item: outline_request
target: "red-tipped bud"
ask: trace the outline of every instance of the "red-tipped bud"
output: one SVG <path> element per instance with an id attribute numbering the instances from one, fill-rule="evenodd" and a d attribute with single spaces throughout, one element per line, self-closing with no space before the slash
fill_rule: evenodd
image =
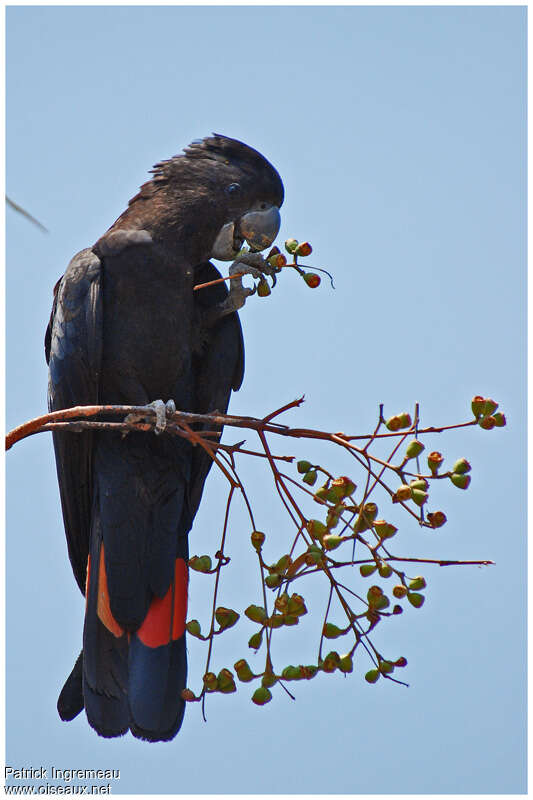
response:
<path id="1" fill-rule="evenodd" d="M 332 481 L 331 485 L 331 489 L 339 499 L 342 499 L 353 494 L 356 488 L 356 486 L 351 479 L 345 476 L 342 476 Z"/>
<path id="2" fill-rule="evenodd" d="M 504 427 L 506 424 L 506 418 L 504 414 L 500 412 L 496 412 L 496 413 L 492 415 L 492 418 L 496 427 Z"/>
<path id="3" fill-rule="evenodd" d="M 438 471 L 444 460 L 443 455 L 437 451 L 433 451 L 428 455 L 427 462 L 432 475 L 436 475 Z"/>
<path id="4" fill-rule="evenodd" d="M 432 528 L 436 529 L 442 527 L 446 523 L 447 519 L 446 515 L 441 511 L 437 511 L 435 512 L 429 512 L 427 515 L 427 519 Z"/>
<path id="5" fill-rule="evenodd" d="M 400 430 L 401 426 L 401 421 L 399 415 L 394 415 L 389 418 L 386 422 L 386 426 L 389 431 L 394 432 Z"/>
<path id="6" fill-rule="evenodd" d="M 395 667 L 403 667 L 407 666 L 407 660 L 405 657 L 401 657 L 394 662 L 393 662 Z"/>
<path id="7" fill-rule="evenodd" d="M 279 253 L 268 257 L 267 260 L 270 265 L 276 269 L 281 269 L 288 263 L 286 258 L 283 254 Z"/>
<path id="8" fill-rule="evenodd" d="M 309 256 L 312 252 L 312 247 L 309 242 L 306 241 L 299 244 L 298 245 L 295 251 L 295 255 L 303 257 Z"/>
<path id="9" fill-rule="evenodd" d="M 466 490 L 471 482 L 471 478 L 470 475 L 464 474 L 459 474 L 453 473 L 451 476 L 451 481 L 453 485 L 461 489 Z"/>
<path id="10" fill-rule="evenodd" d="M 494 428 L 496 424 L 494 416 L 488 416 L 480 418 L 478 423 L 481 428 L 485 430 L 490 430 Z"/>
<path id="11" fill-rule="evenodd" d="M 194 701 L 196 698 L 195 694 L 190 690 L 191 689 L 185 688 L 181 691 L 181 695 L 182 699 L 188 702 Z"/>
<path id="12" fill-rule="evenodd" d="M 304 273 L 303 278 L 307 285 L 311 288 L 317 288 L 321 282 L 321 277 L 314 273 Z"/>
<path id="13" fill-rule="evenodd" d="M 475 396 L 472 400 L 471 404 L 471 408 L 474 415 L 477 418 L 481 416 L 483 412 L 483 408 L 485 400 L 482 396 Z"/>

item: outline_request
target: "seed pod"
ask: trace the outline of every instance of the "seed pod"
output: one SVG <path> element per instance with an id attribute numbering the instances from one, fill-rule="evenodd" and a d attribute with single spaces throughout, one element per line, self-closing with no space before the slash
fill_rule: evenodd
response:
<path id="1" fill-rule="evenodd" d="M 403 413 L 399 415 L 400 421 L 400 427 L 403 428 L 407 428 L 411 427 L 412 423 L 412 420 L 410 414 L 406 412 L 403 412 Z"/>
<path id="2" fill-rule="evenodd" d="M 285 573 L 292 563 L 291 555 L 285 554 L 279 559 L 275 566 L 275 571 L 281 574 Z"/>
<path id="3" fill-rule="evenodd" d="M 282 677 L 286 680 L 296 680 L 300 678 L 300 668 L 292 665 L 289 665 L 282 670 Z"/>
<path id="4" fill-rule="evenodd" d="M 312 466 L 311 462 L 310 462 L 306 460 L 299 460 L 297 463 L 297 469 L 300 474 L 304 474 L 308 472 L 311 468 Z"/>
<path id="5" fill-rule="evenodd" d="M 401 599 L 406 596 L 408 592 L 407 591 L 406 586 L 400 584 L 393 587 L 392 593 L 397 599 Z"/>
<path id="6" fill-rule="evenodd" d="M 312 252 L 312 247 L 309 242 L 306 241 L 299 244 L 298 245 L 294 253 L 298 256 L 305 257 L 309 256 Z"/>
<path id="7" fill-rule="evenodd" d="M 407 666 L 407 660 L 405 657 L 401 657 L 394 662 L 393 661 L 395 667 L 403 667 Z"/>
<path id="8" fill-rule="evenodd" d="M 254 531 L 251 535 L 251 543 L 258 553 L 261 551 L 264 542 L 266 538 L 265 534 L 259 531 Z"/>
<path id="9" fill-rule="evenodd" d="M 266 619 L 267 616 L 264 608 L 256 605 L 250 605 L 245 611 L 245 615 L 251 620 L 258 623 L 263 623 Z"/>
<path id="10" fill-rule="evenodd" d="M 358 533 L 369 529 L 377 516 L 378 506 L 374 503 L 370 502 L 364 504 L 361 509 L 353 528 L 354 532 Z"/>
<path id="11" fill-rule="evenodd" d="M 321 500 L 324 501 L 328 499 L 329 495 L 329 488 L 325 485 L 321 487 L 315 492 L 314 496 L 317 500 Z"/>
<path id="12" fill-rule="evenodd" d="M 217 676 L 212 672 L 207 672 L 204 676 L 203 681 L 205 686 L 208 691 L 212 692 L 217 690 L 218 686 Z"/>
<path id="13" fill-rule="evenodd" d="M 390 538 L 395 535 L 398 529 L 393 525 L 389 523 L 384 520 L 377 520 L 373 522 L 373 526 L 378 536 L 382 539 L 386 539 Z"/>
<path id="14" fill-rule="evenodd" d="M 283 613 L 287 611 L 289 603 L 289 595 L 285 592 L 276 599 L 274 604 L 276 609 L 280 612 Z"/>
<path id="15" fill-rule="evenodd" d="M 342 476 L 332 481 L 331 486 L 332 491 L 334 492 L 338 499 L 342 499 L 353 494 L 357 486 L 346 476 Z"/>
<path id="16" fill-rule="evenodd" d="M 325 623 L 323 630 L 323 634 L 325 638 L 329 639 L 333 639 L 337 638 L 345 632 L 332 623 Z"/>
<path id="17" fill-rule="evenodd" d="M 274 589 L 280 586 L 282 582 L 282 577 L 278 574 L 274 573 L 269 575 L 265 579 L 265 583 L 268 588 Z"/>
<path id="18" fill-rule="evenodd" d="M 379 662 L 379 671 L 383 674 L 389 674 L 393 672 L 394 668 L 394 666 L 392 662 L 385 660 Z"/>
<path id="19" fill-rule="evenodd" d="M 345 655 L 340 657 L 339 666 L 340 671 L 344 673 L 351 673 L 353 670 L 353 662 L 352 658 L 350 654 Z"/>
<path id="20" fill-rule="evenodd" d="M 380 672 L 376 669 L 373 669 L 368 671 L 365 675 L 365 680 L 369 683 L 373 684 L 377 682 L 380 676 Z"/>
<path id="21" fill-rule="evenodd" d="M 303 278 L 307 285 L 311 288 L 317 288 L 321 282 L 321 277 L 314 273 L 304 273 Z"/>
<path id="22" fill-rule="evenodd" d="M 277 681 L 278 680 L 276 676 L 272 673 L 265 673 L 262 678 L 261 682 L 263 687 L 268 688 L 272 687 Z"/>
<path id="23" fill-rule="evenodd" d="M 458 474 L 463 474 L 467 473 L 471 471 L 471 466 L 469 462 L 464 458 L 459 458 L 455 463 L 452 468 L 452 472 Z"/>
<path id="24" fill-rule="evenodd" d="M 379 575 L 383 578 L 389 578 L 392 574 L 392 569 L 389 564 L 383 563 L 382 563 L 379 568 Z"/>
<path id="25" fill-rule="evenodd" d="M 408 500 L 411 498 L 412 491 L 410 486 L 406 484 L 402 484 L 395 492 L 392 497 L 392 502 L 395 503 Z"/>
<path id="26" fill-rule="evenodd" d="M 232 609 L 222 607 L 218 607 L 215 612 L 215 618 L 219 625 L 221 630 L 227 629 L 235 625 L 238 620 L 240 616 L 237 612 Z"/>
<path id="27" fill-rule="evenodd" d="M 191 689 L 185 688 L 181 691 L 181 695 L 182 699 L 188 702 L 194 701 L 196 698 L 195 694 L 190 690 Z"/>
<path id="28" fill-rule="evenodd" d="M 395 605 L 392 610 L 392 614 L 397 615 L 402 614 L 403 612 L 403 608 L 399 605 Z"/>
<path id="29" fill-rule="evenodd" d="M 470 475 L 464 474 L 459 474 L 453 473 L 450 478 L 453 485 L 461 489 L 466 490 L 471 482 L 471 478 Z"/>
<path id="30" fill-rule="evenodd" d="M 427 514 L 427 518 L 432 528 L 437 528 L 441 527 L 446 523 L 447 519 L 445 514 L 441 511 L 437 511 L 435 512 L 430 512 Z"/>
<path id="31" fill-rule="evenodd" d="M 429 484 L 427 480 L 423 478 L 417 478 L 419 479 L 414 479 L 410 481 L 409 486 L 410 484 L 411 489 L 419 489 L 425 492 L 429 488 Z"/>
<path id="32" fill-rule="evenodd" d="M 283 254 L 279 253 L 268 257 L 267 261 L 270 265 L 276 269 L 280 269 L 287 265 L 287 260 Z"/>
<path id="33" fill-rule="evenodd" d="M 322 668 L 324 672 L 330 673 L 335 671 L 335 669 L 339 666 L 340 662 L 340 658 L 339 654 L 335 651 L 331 651 L 325 658 L 322 664 Z"/>
<path id="34" fill-rule="evenodd" d="M 482 415 L 484 403 L 485 399 L 481 396 L 475 396 L 472 400 L 471 405 L 472 411 L 475 417 L 478 418 Z"/>
<path id="35" fill-rule="evenodd" d="M 274 629 L 279 628 L 284 625 L 285 617 L 280 614 L 274 614 L 268 618 L 266 623 L 269 627 Z"/>
<path id="36" fill-rule="evenodd" d="M 196 637 L 201 638 L 201 627 L 199 621 L 194 619 L 186 623 L 186 628 L 187 632 Z"/>
<path id="37" fill-rule="evenodd" d="M 428 455 L 427 462 L 432 475 L 437 475 L 438 471 L 444 460 L 444 458 L 441 453 L 437 451 L 433 451 Z"/>
<path id="38" fill-rule="evenodd" d="M 407 445 L 406 452 L 406 457 L 409 459 L 415 458 L 422 453 L 425 448 L 424 444 L 418 440 L 414 439 Z"/>
<path id="39" fill-rule="evenodd" d="M 492 418 L 496 427 L 504 427 L 506 424 L 506 418 L 504 414 L 500 412 L 496 412 L 496 413 L 492 415 Z"/>
<path id="40" fill-rule="evenodd" d="M 481 428 L 485 430 L 490 430 L 494 428 L 496 424 L 495 418 L 492 416 L 488 416 L 480 419 L 478 423 Z"/>
<path id="41" fill-rule="evenodd" d="M 250 682 L 254 676 L 252 672 L 250 667 L 245 659 L 240 659 L 239 661 L 235 662 L 234 667 L 236 671 L 238 677 L 240 681 L 245 682 Z"/>
<path id="42" fill-rule="evenodd" d="M 295 239 L 289 239 L 285 241 L 285 250 L 292 255 L 294 254 L 298 246 L 298 241 Z"/>
<path id="43" fill-rule="evenodd" d="M 424 596 L 415 592 L 410 592 L 407 597 L 408 601 L 410 602 L 412 606 L 416 608 L 420 608 L 423 604 L 425 600 Z"/>
<path id="44" fill-rule="evenodd" d="M 377 568 L 375 564 L 364 564 L 360 566 L 360 573 L 362 577 L 367 577 L 374 573 L 375 572 Z"/>
<path id="45" fill-rule="evenodd" d="M 304 599 L 301 595 L 295 593 L 290 597 L 288 606 L 288 610 L 289 614 L 298 616 L 302 616 L 307 614 L 307 610 Z"/>
<path id="46" fill-rule="evenodd" d="M 236 688 L 234 680 L 233 675 L 229 669 L 223 668 L 219 673 L 217 677 L 218 690 L 222 693 L 232 693 L 236 691 Z"/>
<path id="47" fill-rule="evenodd" d="M 268 283 L 265 278 L 261 277 L 257 286 L 257 295 L 260 297 L 268 297 L 271 293 L 271 289 Z"/>
<path id="48" fill-rule="evenodd" d="M 268 688 L 262 686 L 257 689 L 252 696 L 252 701 L 257 705 L 261 706 L 271 701 L 272 697 L 271 693 Z"/>
<path id="49" fill-rule="evenodd" d="M 394 415 L 389 418 L 386 422 L 386 426 L 389 431 L 394 432 L 400 430 L 401 426 L 401 421 L 399 415 Z"/>
<path id="50" fill-rule="evenodd" d="M 318 667 L 315 665 L 305 665 L 307 666 L 300 665 L 299 668 L 301 678 L 309 680 L 313 678 L 318 672 Z"/>
<path id="51" fill-rule="evenodd" d="M 309 485 L 314 485 L 317 479 L 317 471 L 315 470 L 309 470 L 304 476 L 302 481 Z"/>
<path id="52" fill-rule="evenodd" d="M 326 550 L 330 551 L 335 549 L 341 545 L 345 541 L 342 537 L 331 534 L 323 536 L 322 541 Z"/>
<path id="53" fill-rule="evenodd" d="M 409 589 L 413 590 L 417 590 L 426 588 L 426 582 L 424 576 L 417 576 L 409 582 Z"/>
<path id="54" fill-rule="evenodd" d="M 493 400 L 489 398 L 485 398 L 484 401 L 481 412 L 483 416 L 492 416 L 498 407 L 498 403 Z"/>

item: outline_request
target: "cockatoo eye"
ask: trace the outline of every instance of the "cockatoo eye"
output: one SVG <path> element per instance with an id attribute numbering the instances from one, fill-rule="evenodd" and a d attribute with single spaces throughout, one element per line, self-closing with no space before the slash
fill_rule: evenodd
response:
<path id="1" fill-rule="evenodd" d="M 239 193 L 241 189 L 240 184 L 236 183 L 232 183 L 225 190 L 227 194 L 231 196 L 235 196 Z"/>

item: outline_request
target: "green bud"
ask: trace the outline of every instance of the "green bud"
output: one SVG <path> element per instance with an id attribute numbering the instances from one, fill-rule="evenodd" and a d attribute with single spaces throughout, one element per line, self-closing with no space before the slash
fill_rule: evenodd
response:
<path id="1" fill-rule="evenodd" d="M 408 601 L 410 602 L 412 606 L 416 608 L 420 608 L 423 604 L 425 600 L 424 596 L 415 592 L 410 592 L 407 597 Z"/>
<path id="2" fill-rule="evenodd" d="M 326 526 L 322 522 L 313 519 L 308 521 L 306 526 L 307 530 L 313 539 L 321 539 L 327 530 Z"/>
<path id="3" fill-rule="evenodd" d="M 345 541 L 342 537 L 331 534 L 329 535 L 325 535 L 322 540 L 325 548 L 328 551 L 336 549 L 338 547 Z"/>
<path id="4" fill-rule="evenodd" d="M 285 241 L 285 248 L 289 254 L 293 255 L 295 252 L 298 246 L 298 241 L 295 239 L 289 239 Z"/>
<path id="5" fill-rule="evenodd" d="M 406 452 L 406 457 L 409 459 L 415 458 L 421 454 L 425 448 L 423 443 L 415 439 L 407 445 Z"/>
<path id="6" fill-rule="evenodd" d="M 373 669 L 368 671 L 365 675 L 365 680 L 369 683 L 373 684 L 377 682 L 380 676 L 380 673 L 378 669 Z"/>
<path id="7" fill-rule="evenodd" d="M 379 662 L 379 670 L 383 675 L 392 673 L 394 669 L 394 666 L 390 661 L 384 660 Z"/>
<path id="8" fill-rule="evenodd" d="M 459 458 L 455 463 L 452 469 L 452 472 L 458 474 L 463 474 L 467 473 L 471 471 L 471 466 L 469 462 L 464 458 Z"/>
<path id="9" fill-rule="evenodd" d="M 349 653 L 340 658 L 339 664 L 339 668 L 344 674 L 353 672 L 353 662 L 352 658 Z"/>
<path id="10" fill-rule="evenodd" d="M 195 619 L 193 619 L 186 624 L 186 628 L 187 632 L 196 637 L 201 639 L 201 627 L 199 621 Z"/>
<path id="11" fill-rule="evenodd" d="M 271 693 L 268 688 L 262 686 L 257 689 L 252 696 L 252 701 L 257 705 L 261 706 L 271 701 L 272 697 Z"/>
<path id="12" fill-rule="evenodd" d="M 223 607 L 218 607 L 215 612 L 215 618 L 219 625 L 221 630 L 227 629 L 235 625 L 238 620 L 240 615 L 232 609 L 228 609 Z"/>
<path id="13" fill-rule="evenodd" d="M 423 478 L 418 478 L 420 479 L 415 479 L 411 480 L 409 484 L 412 489 L 418 489 L 423 491 L 427 491 L 429 484 L 427 480 Z"/>
<path id="14" fill-rule="evenodd" d="M 331 623 L 325 623 L 323 630 L 323 634 L 325 638 L 330 639 L 334 639 L 344 634 L 344 631 L 339 628 L 335 625 Z"/>
<path id="15" fill-rule="evenodd" d="M 360 566 L 360 573 L 362 577 L 367 577 L 374 573 L 375 572 L 377 568 L 375 564 L 364 564 Z"/>
<path id="16" fill-rule="evenodd" d="M 400 427 L 403 428 L 407 428 L 411 427 L 412 423 L 411 417 L 409 413 L 405 412 L 403 412 L 403 413 L 399 415 L 400 423 Z"/>
<path id="17" fill-rule="evenodd" d="M 299 460 L 297 463 L 297 469 L 300 474 L 304 474 L 308 472 L 311 468 L 312 466 L 311 462 L 310 462 L 306 460 Z"/>
<path id="18" fill-rule="evenodd" d="M 423 576 L 417 576 L 409 582 L 409 589 L 413 590 L 417 590 L 426 588 L 426 582 Z"/>
<path id="19" fill-rule="evenodd" d="M 283 669 L 282 673 L 282 677 L 286 680 L 296 680 L 301 677 L 300 672 L 300 668 L 292 665 L 289 665 Z"/>
<path id="20" fill-rule="evenodd" d="M 266 673 L 262 678 L 261 682 L 263 687 L 268 688 L 272 687 L 276 683 L 278 679 L 277 678 L 274 674 L 270 673 Z"/>
<path id="21" fill-rule="evenodd" d="M 379 575 L 383 578 L 389 578 L 392 574 L 392 569 L 389 564 L 383 563 L 382 563 L 379 568 Z"/>
<path id="22" fill-rule="evenodd" d="M 240 681 L 245 682 L 250 682 L 254 677 L 250 667 L 245 659 L 240 659 L 239 661 L 235 662 L 234 667 L 236 671 L 238 677 Z"/>
<path id="23" fill-rule="evenodd" d="M 263 544 L 265 540 L 265 534 L 259 531 L 254 531 L 251 535 L 251 542 L 256 551 L 260 552 Z"/>
<path id="24" fill-rule="evenodd" d="M 262 643 L 263 631 L 261 630 L 251 636 L 248 643 L 248 647 L 255 650 L 259 649 Z"/>
<path id="25" fill-rule="evenodd" d="M 467 489 L 471 481 L 470 475 L 464 474 L 459 474 L 453 473 L 451 476 L 451 481 L 453 485 L 461 489 Z"/>
<path id="26" fill-rule="evenodd" d="M 265 579 L 265 583 L 268 588 L 274 589 L 280 586 L 282 582 L 282 577 L 278 574 L 274 573 L 269 575 Z"/>
<path id="27" fill-rule="evenodd" d="M 485 397 L 481 413 L 484 416 L 491 416 L 495 412 L 498 407 L 498 403 L 491 399 Z"/>
<path id="28" fill-rule="evenodd" d="M 305 474 L 303 478 L 303 482 L 309 485 L 314 485 L 317 479 L 317 471 L 315 470 L 310 470 Z"/>
<path id="29" fill-rule="evenodd" d="M 504 427 L 506 424 L 506 418 L 504 414 L 500 412 L 496 412 L 496 413 L 492 415 L 492 418 L 496 427 Z"/>
<path id="30" fill-rule="evenodd" d="M 210 571 L 212 567 L 212 562 L 210 556 L 206 555 L 199 556 L 201 557 L 195 556 L 189 559 L 189 567 L 194 570 L 200 572 L 205 573 Z"/>
<path id="31" fill-rule="evenodd" d="M 236 691 L 236 688 L 234 680 L 233 675 L 229 669 L 223 668 L 219 673 L 217 677 L 218 690 L 222 693 L 232 693 Z"/>
<path id="32" fill-rule="evenodd" d="M 425 504 L 428 498 L 428 493 L 419 489 L 411 489 L 411 498 L 415 504 L 420 507 Z"/>
<path id="33" fill-rule="evenodd" d="M 245 611 L 245 615 L 251 620 L 258 623 L 265 623 L 267 616 L 264 608 L 256 605 L 250 605 Z"/>

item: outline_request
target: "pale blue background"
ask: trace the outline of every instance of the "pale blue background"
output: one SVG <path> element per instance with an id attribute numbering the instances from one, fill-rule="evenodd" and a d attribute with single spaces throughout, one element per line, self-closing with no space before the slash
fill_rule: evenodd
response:
<path id="1" fill-rule="evenodd" d="M 337 289 L 308 290 L 294 274 L 283 275 L 271 298 L 251 301 L 243 313 L 248 367 L 242 391 L 232 399 L 232 412 L 261 415 L 306 392 L 306 405 L 286 418 L 289 423 L 356 433 L 371 430 L 380 401 L 391 414 L 420 401 L 426 425 L 467 420 L 471 395 L 488 393 L 500 401 L 510 423 L 505 430 L 455 432 L 427 441 L 452 459 L 466 454 L 474 466 L 469 492 L 441 486 L 437 501 L 450 519 L 444 530 L 430 535 L 405 521 L 393 549 L 400 554 L 495 560 L 494 568 L 424 568 L 429 584 L 425 606 L 379 628 L 375 640 L 386 654 L 407 656 L 409 690 L 383 681 L 372 688 L 362 678 L 369 665 L 362 652 L 352 676 L 323 676 L 295 688 L 296 704 L 279 689 L 268 708 L 250 704 L 251 687 L 240 685 L 236 696 L 210 698 L 206 726 L 197 707 L 189 708 L 181 734 L 170 744 L 151 745 L 126 737 L 112 742 L 97 738 L 82 715 L 69 725 L 59 721 L 54 704 L 79 648 L 84 605 L 71 575 L 64 542 L 50 435 L 44 434 L 19 444 L 8 454 L 7 599 L 7 762 L 13 766 L 112 767 L 122 770 L 117 792 L 194 792 L 501 793 L 525 791 L 525 63 L 526 9 L 518 7 L 246 8 L 133 7 L 53 8 L 20 7 L 7 9 L 8 193 L 50 228 L 48 236 L 8 209 L 7 284 L 8 428 L 45 411 L 46 377 L 42 342 L 54 284 L 75 251 L 93 243 L 116 218 L 154 163 L 213 130 L 239 138 L 262 151 L 282 173 L 286 188 L 281 237 L 310 238 L 316 251 L 310 261 L 334 272 Z M 239 608 L 259 598 L 246 518 L 235 512 L 228 549 L 234 561 L 225 573 L 221 600 Z M 274 502 L 268 475 L 253 464 L 248 473 L 260 528 L 268 532 L 272 558 L 283 554 L 288 527 Z M 192 536 L 191 552 L 214 552 L 224 500 L 224 483 L 212 475 Z M 218 641 L 217 670 L 244 654 L 254 625 L 246 621 Z M 301 453 L 341 473 L 350 467 L 328 450 L 275 441 L 275 452 Z M 206 620 L 208 578 L 195 575 L 191 587 L 191 615 Z M 303 590 L 320 626 L 323 597 L 316 580 Z M 311 613 L 297 639 L 311 657 Z M 191 671 L 202 674 L 203 653 L 191 644 Z M 279 666 L 291 662 L 289 646 L 280 653 Z"/>

